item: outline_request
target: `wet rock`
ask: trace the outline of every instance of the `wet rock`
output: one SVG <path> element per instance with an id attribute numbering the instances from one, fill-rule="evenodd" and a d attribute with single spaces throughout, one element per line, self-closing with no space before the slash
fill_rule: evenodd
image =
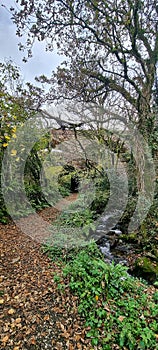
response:
<path id="1" fill-rule="evenodd" d="M 121 235 L 122 233 L 122 231 L 118 229 L 113 229 L 108 232 L 110 233 L 114 233 L 116 235 Z"/>
<path id="2" fill-rule="evenodd" d="M 101 252 L 105 255 L 107 255 L 111 256 L 110 249 L 110 245 L 107 241 L 106 244 L 104 246 L 100 246 L 100 248 Z"/>
<path id="3" fill-rule="evenodd" d="M 105 246 L 107 242 L 107 238 L 109 237 L 103 236 L 99 238 L 96 243 L 97 243 L 98 246 Z"/>
<path id="4" fill-rule="evenodd" d="M 106 236 L 106 232 L 102 230 L 96 230 L 94 234 L 94 240 L 96 236 L 97 239 L 97 236 L 99 240 L 99 237 Z"/>
<path id="5" fill-rule="evenodd" d="M 106 228 L 104 224 L 100 224 L 99 226 L 98 224 L 96 231 L 101 231 L 106 232 Z"/>
<path id="6" fill-rule="evenodd" d="M 128 265 L 128 261 L 127 260 L 120 257 L 114 257 L 114 260 L 116 264 L 120 264 L 126 266 Z"/>
<path id="7" fill-rule="evenodd" d="M 113 259 L 113 257 L 110 251 L 110 245 L 107 241 L 104 246 L 100 246 L 100 248 L 99 246 L 100 250 L 104 256 L 105 260 L 105 261 L 110 263 Z"/>
<path id="8" fill-rule="evenodd" d="M 127 254 L 131 252 L 132 248 L 132 246 L 131 245 L 127 245 L 122 243 L 120 245 L 119 243 L 116 249 L 117 254 L 122 253 Z"/>
<path id="9" fill-rule="evenodd" d="M 107 222 L 111 220 L 112 218 L 113 220 L 113 214 L 108 214 L 106 215 L 101 217 L 100 220 L 102 222 L 107 224 Z"/>

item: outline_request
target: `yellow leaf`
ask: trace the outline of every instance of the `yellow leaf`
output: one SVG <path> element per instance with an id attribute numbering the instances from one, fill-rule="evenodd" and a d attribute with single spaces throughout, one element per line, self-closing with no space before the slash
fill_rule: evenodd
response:
<path id="1" fill-rule="evenodd" d="M 11 315 L 15 313 L 15 311 L 12 307 L 9 311 L 8 309 L 8 314 Z"/>
<path id="2" fill-rule="evenodd" d="M 97 302 L 99 298 L 97 294 L 95 297 L 95 298 Z"/>
<path id="3" fill-rule="evenodd" d="M 5 139 L 8 140 L 10 140 L 10 136 L 9 135 L 5 135 Z"/>
<path id="4" fill-rule="evenodd" d="M 11 152 L 11 156 L 16 156 L 17 152 L 17 150 L 12 150 Z"/>
<path id="5" fill-rule="evenodd" d="M 16 127 L 15 125 L 12 129 L 12 133 L 13 131 L 15 133 L 17 128 Z"/>
<path id="6" fill-rule="evenodd" d="M 15 134 L 12 135 L 13 138 L 17 138 L 17 135 Z"/>
<path id="7" fill-rule="evenodd" d="M 4 303 L 4 299 L 0 299 L 0 304 L 3 304 Z"/>
<path id="8" fill-rule="evenodd" d="M 7 141 L 6 143 L 3 143 L 3 146 L 4 148 L 8 146 L 8 145 Z"/>

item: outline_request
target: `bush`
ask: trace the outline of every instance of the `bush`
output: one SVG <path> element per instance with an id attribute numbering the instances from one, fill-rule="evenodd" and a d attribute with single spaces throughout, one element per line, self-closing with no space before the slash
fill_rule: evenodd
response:
<path id="1" fill-rule="evenodd" d="M 97 192 L 95 197 L 91 204 L 90 209 L 91 210 L 97 214 L 102 214 L 104 211 L 106 207 L 109 197 L 109 192 L 108 190 L 103 192 L 99 191 Z"/>
<path id="2" fill-rule="evenodd" d="M 94 221 L 93 216 L 93 212 L 88 209 L 83 209 L 83 210 L 71 212 L 65 212 L 60 215 L 54 223 L 55 225 L 58 224 L 62 226 L 67 225 L 65 226 L 78 227 L 82 227 L 86 225 L 88 225 Z"/>

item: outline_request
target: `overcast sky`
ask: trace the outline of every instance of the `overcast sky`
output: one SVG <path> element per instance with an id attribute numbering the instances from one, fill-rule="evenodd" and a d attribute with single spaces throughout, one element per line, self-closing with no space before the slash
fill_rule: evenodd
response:
<path id="1" fill-rule="evenodd" d="M 1 6 L 2 3 L 5 3 L 7 7 L 14 6 L 15 1 L 11 0 L 0 0 L 0 60 L 2 62 L 7 59 L 11 58 L 21 69 L 22 75 L 25 81 L 29 81 L 34 82 L 34 77 L 43 74 L 50 76 L 52 70 L 53 70 L 59 65 L 62 60 L 57 54 L 56 52 L 46 52 L 44 43 L 36 42 L 33 51 L 33 57 L 26 63 L 22 62 L 22 58 L 26 55 L 24 53 L 19 51 L 18 47 L 18 43 L 21 39 L 16 36 L 16 27 L 11 21 L 9 12 L 5 11 L 7 10 Z"/>

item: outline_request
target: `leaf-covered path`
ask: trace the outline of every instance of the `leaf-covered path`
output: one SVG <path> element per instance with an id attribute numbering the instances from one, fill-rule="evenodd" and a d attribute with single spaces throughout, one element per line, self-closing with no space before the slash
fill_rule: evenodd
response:
<path id="1" fill-rule="evenodd" d="M 0 332 L 1 336 L 0 345 L 0 349 L 13 350 L 20 350 L 49 349 L 53 350 L 68 349 L 90 349 L 91 347 L 85 336 L 85 329 L 82 322 L 77 313 L 77 299 L 71 295 L 68 288 L 65 290 L 65 294 L 59 292 L 53 280 L 53 275 L 59 272 L 59 266 L 52 262 L 42 252 L 39 244 L 23 233 L 12 223 L 5 225 L 0 225 L 0 239 L 1 259 L 0 264 L 1 268 L 0 273 L 0 305 L 1 309 L 0 320 Z M 44 215 L 48 215 L 47 209 Z"/>

